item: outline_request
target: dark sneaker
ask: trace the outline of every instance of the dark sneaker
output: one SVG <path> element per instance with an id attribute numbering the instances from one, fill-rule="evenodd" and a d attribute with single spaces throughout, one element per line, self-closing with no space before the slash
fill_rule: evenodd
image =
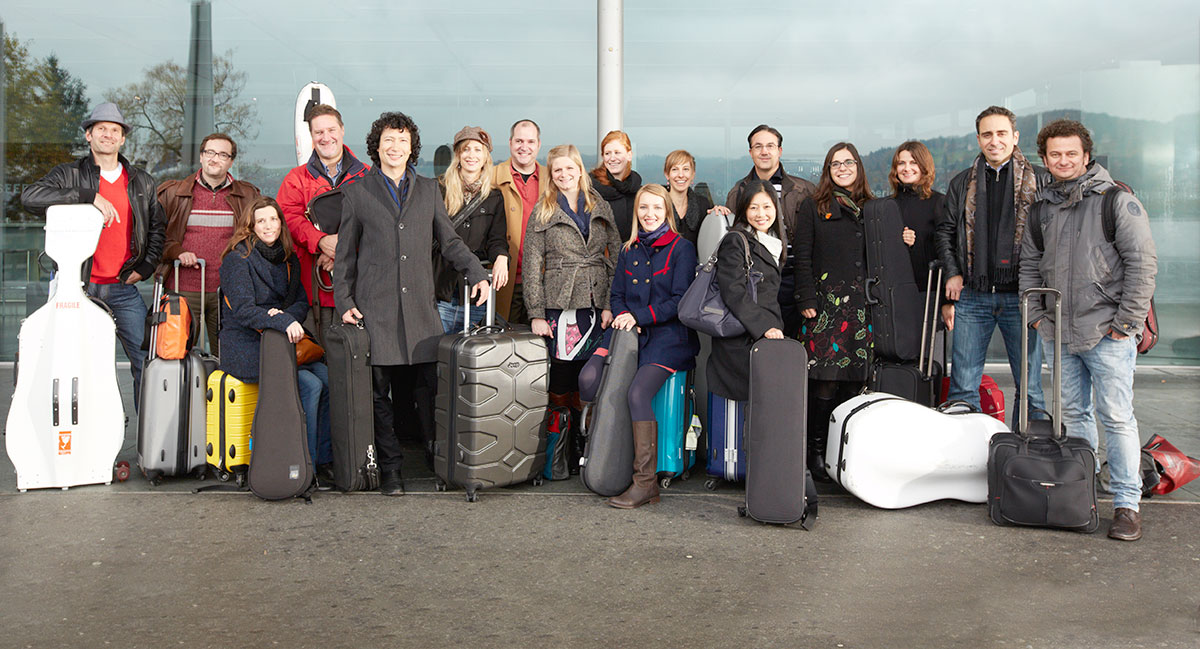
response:
<path id="1" fill-rule="evenodd" d="M 381 477 L 380 492 L 386 496 L 401 496 L 405 495 L 405 491 L 400 469 L 381 472 Z"/>
<path id="2" fill-rule="evenodd" d="M 332 463 L 326 463 L 317 466 L 315 473 L 318 481 L 324 485 L 333 486 L 335 479 Z"/>
<path id="3" fill-rule="evenodd" d="M 1141 538 L 1142 534 L 1141 519 L 1139 512 L 1128 508 L 1117 508 L 1114 512 L 1114 520 L 1107 535 L 1111 538 L 1123 541 L 1135 541 Z"/>

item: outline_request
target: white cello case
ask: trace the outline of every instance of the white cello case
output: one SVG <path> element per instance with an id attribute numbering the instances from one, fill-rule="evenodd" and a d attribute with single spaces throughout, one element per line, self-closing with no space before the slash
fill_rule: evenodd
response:
<path id="1" fill-rule="evenodd" d="M 313 152 L 313 144 L 309 125 L 305 120 L 305 112 L 311 101 L 316 103 L 327 104 L 336 108 L 336 102 L 332 92 L 327 85 L 313 81 L 305 85 L 300 92 L 297 98 L 295 110 L 295 142 L 298 165 L 305 165 Z"/>
<path id="2" fill-rule="evenodd" d="M 46 304 L 25 319 L 19 333 L 19 374 L 6 424 L 6 450 L 16 470 L 18 490 L 49 488 L 112 482 L 115 460 L 125 438 L 123 407 L 115 369 L 116 326 L 111 315 L 89 299 L 82 289 L 81 265 L 95 250 L 103 224 L 102 214 L 90 204 L 50 206 L 46 218 L 46 252 L 59 266 L 56 284 Z"/>
<path id="3" fill-rule="evenodd" d="M 842 487 L 868 504 L 885 509 L 898 509 L 943 499 L 954 499 L 972 503 L 985 503 L 987 499 L 987 463 L 990 438 L 993 434 L 1009 430 L 1003 423 L 988 415 L 976 412 L 945 413 L 886 393 L 867 392 L 849 399 L 834 410 L 830 421 L 824 468 Z"/>

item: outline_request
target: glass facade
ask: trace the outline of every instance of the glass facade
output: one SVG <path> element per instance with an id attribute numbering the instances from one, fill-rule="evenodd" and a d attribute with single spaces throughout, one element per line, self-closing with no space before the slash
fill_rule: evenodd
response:
<path id="1" fill-rule="evenodd" d="M 1149 211 L 1159 253 L 1158 305 L 1163 339 L 1144 363 L 1200 364 L 1200 4 L 1182 1 L 1079 6 L 1018 1 L 999 6 L 952 2 L 887 3 L 871 0 L 851 5 L 662 0 L 624 3 L 624 127 L 634 142 L 635 166 L 646 182 L 662 182 L 662 159 L 671 149 L 686 148 L 698 158 L 698 180 L 718 202 L 750 167 L 745 136 L 757 123 L 770 123 L 785 135 L 783 160 L 789 173 L 812 179 L 831 143 L 846 140 L 857 144 L 876 193 L 887 194 L 886 172 L 895 146 L 906 139 L 923 139 L 936 156 L 939 189 L 975 155 L 974 116 L 991 103 L 1016 111 L 1023 149 L 1032 157 L 1039 125 L 1064 114 L 1081 120 L 1093 131 L 1097 157 L 1120 179 L 1133 186 Z M 274 195 L 286 171 L 297 163 L 293 137 L 296 94 L 312 79 L 330 85 L 346 120 L 346 143 L 361 157 L 369 123 L 383 110 L 403 110 L 417 120 L 423 141 L 420 173 L 438 172 L 453 133 L 466 124 L 485 127 L 496 142 L 495 161 L 507 158 L 507 130 L 514 120 L 531 117 L 542 125 L 542 154 L 557 143 L 577 143 L 589 165 L 596 163 L 596 4 L 592 2 L 374 2 L 336 3 L 215 0 L 210 4 L 216 123 L 240 142 L 235 174 Z M 45 300 L 45 273 L 36 262 L 44 238 L 38 219 L 20 210 L 18 193 L 54 164 L 84 153 L 78 122 L 98 101 L 117 100 L 126 116 L 141 123 L 124 150 L 161 180 L 189 173 L 180 135 L 194 6 L 189 0 L 152 3 L 9 0 L 0 11 L 5 36 L 2 182 L 5 217 L 0 243 L 0 359 L 12 359 L 20 320 Z"/>

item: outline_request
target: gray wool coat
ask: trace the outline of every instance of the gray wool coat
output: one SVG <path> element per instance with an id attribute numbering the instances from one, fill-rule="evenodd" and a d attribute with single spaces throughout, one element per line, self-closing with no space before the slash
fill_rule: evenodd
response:
<path id="1" fill-rule="evenodd" d="M 588 240 L 584 242 L 580 229 L 561 207 L 556 205 L 555 210 L 545 222 L 540 221 L 536 208 L 529 220 L 524 240 L 523 279 L 525 307 L 529 318 L 545 318 L 547 309 L 564 309 L 586 308 L 609 309 L 611 283 L 618 255 L 622 245 L 612 211 L 607 202 L 593 191 L 594 205 L 590 222 Z"/>
<path id="2" fill-rule="evenodd" d="M 370 336 L 370 364 L 381 366 L 435 362 L 438 342 L 444 332 L 435 304 L 435 280 L 431 247 L 435 240 L 439 243 L 442 257 L 467 276 L 471 285 L 487 279 L 487 274 L 475 256 L 455 232 L 448 217 L 435 180 L 413 174 L 408 195 L 401 213 L 389 191 L 387 177 L 374 168 L 361 180 L 344 188 L 343 211 L 338 237 L 333 275 L 335 302 L 338 316 L 355 307 L 363 313 L 365 326 Z"/>

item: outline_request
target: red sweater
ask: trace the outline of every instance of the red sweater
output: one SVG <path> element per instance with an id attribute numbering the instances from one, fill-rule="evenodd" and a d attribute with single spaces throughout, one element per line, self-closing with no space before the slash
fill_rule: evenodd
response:
<path id="1" fill-rule="evenodd" d="M 114 184 L 100 176 L 98 194 L 112 203 L 119 217 L 102 230 L 93 259 L 90 282 L 100 284 L 111 284 L 119 282 L 118 276 L 123 265 L 130 255 L 130 236 L 133 218 L 127 192 L 128 177 L 122 168 L 122 173 Z"/>

